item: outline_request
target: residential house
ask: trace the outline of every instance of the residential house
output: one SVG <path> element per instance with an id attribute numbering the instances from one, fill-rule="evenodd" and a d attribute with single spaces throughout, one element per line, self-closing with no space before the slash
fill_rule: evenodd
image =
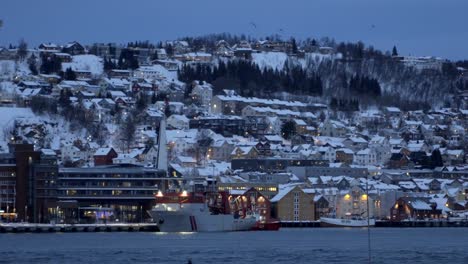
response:
<path id="1" fill-rule="evenodd" d="M 65 45 L 62 50 L 65 54 L 66 53 L 73 55 L 78 55 L 85 54 L 86 51 L 84 47 L 79 43 L 75 41 L 74 41 Z"/>
<path id="2" fill-rule="evenodd" d="M 349 165 L 353 163 L 354 159 L 354 153 L 351 149 L 345 148 L 339 148 L 341 149 L 337 149 L 335 153 L 336 153 L 336 162 L 340 162 Z"/>
<path id="3" fill-rule="evenodd" d="M 344 137 L 346 134 L 348 129 L 346 125 L 341 122 L 333 120 L 327 119 L 320 128 L 320 135 L 324 136 L 337 137 Z"/>
<path id="4" fill-rule="evenodd" d="M 231 154 L 235 148 L 233 144 L 228 141 L 224 139 L 220 140 L 214 141 L 209 151 L 210 154 L 211 152 L 211 157 L 213 160 L 224 161 L 229 161 L 231 158 Z"/>
<path id="5" fill-rule="evenodd" d="M 437 204 L 430 201 L 430 198 L 422 197 L 401 197 L 395 203 L 391 210 L 391 221 L 414 220 L 435 219 L 440 219 L 442 212 L 441 208 L 437 208 Z"/>
<path id="6" fill-rule="evenodd" d="M 168 75 L 168 70 L 161 65 L 152 65 L 150 66 L 141 66 L 137 69 L 134 71 L 133 76 L 136 78 L 142 79 L 159 80 L 159 81 L 166 80 Z"/>
<path id="7" fill-rule="evenodd" d="M 52 43 L 41 43 L 38 47 L 39 51 L 42 53 L 55 53 L 60 52 L 61 49 L 59 45 Z"/>
<path id="8" fill-rule="evenodd" d="M 360 186 L 354 185 L 348 192 L 337 199 L 336 212 L 336 218 L 359 217 L 373 217 L 374 213 L 373 200 Z M 371 206 L 368 212 L 368 204 Z"/>
<path id="9" fill-rule="evenodd" d="M 236 146 L 232 152 L 231 153 L 231 159 L 254 159 L 258 157 L 259 155 L 259 153 L 257 149 L 253 146 Z"/>
<path id="10" fill-rule="evenodd" d="M 260 156 L 271 156 L 271 146 L 269 142 L 267 141 L 259 141 L 255 146 L 255 147 L 258 151 Z"/>
<path id="11" fill-rule="evenodd" d="M 234 54 L 233 50 L 227 41 L 223 40 L 218 40 L 215 45 L 215 49 L 214 54 L 218 56 L 230 57 L 234 56 Z"/>
<path id="12" fill-rule="evenodd" d="M 366 166 L 371 165 L 376 165 L 377 163 L 376 154 L 374 150 L 369 148 L 367 148 L 356 152 L 356 154 L 354 156 L 354 163 L 358 165 L 362 165 Z"/>
<path id="13" fill-rule="evenodd" d="M 184 115 L 179 115 L 173 114 L 167 118 L 167 123 L 168 127 L 171 127 L 177 129 L 189 129 L 189 122 L 190 120 Z"/>
<path id="14" fill-rule="evenodd" d="M 442 156 L 444 161 L 444 164 L 447 165 L 455 166 L 456 165 L 460 165 L 464 163 L 465 157 L 465 153 L 463 149 L 448 149 L 447 151 L 446 149 Z"/>
<path id="15" fill-rule="evenodd" d="M 195 82 L 191 85 L 195 85 L 194 86 L 190 95 L 194 103 L 198 105 L 207 108 L 205 109 L 210 109 L 211 102 L 213 95 L 213 89 L 211 84 L 207 83 L 202 83 L 198 81 L 193 81 Z"/>
<path id="16" fill-rule="evenodd" d="M 107 147 L 109 148 L 99 148 L 94 154 L 94 164 L 95 166 L 104 165 L 109 165 L 113 164 L 113 160 L 115 157 L 116 159 L 118 155 L 117 152 L 111 147 Z"/>

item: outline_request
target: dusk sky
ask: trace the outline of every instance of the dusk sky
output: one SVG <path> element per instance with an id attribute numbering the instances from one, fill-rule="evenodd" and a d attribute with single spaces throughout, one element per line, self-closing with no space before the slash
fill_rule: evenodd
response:
<path id="1" fill-rule="evenodd" d="M 1 2 L 0 15 L 4 25 L 0 30 L 0 45 L 16 44 L 22 37 L 33 47 L 42 42 L 51 42 L 64 43 L 75 40 L 87 44 L 95 42 L 109 42 L 126 43 L 130 41 L 143 40 L 157 41 L 173 39 L 184 36 L 197 36 L 205 34 L 225 32 L 243 34 L 259 37 L 277 33 L 286 38 L 293 36 L 301 40 L 309 36 L 318 38 L 327 36 L 340 41 L 354 41 L 361 40 L 367 45 L 371 45 L 384 50 L 390 50 L 395 44 L 402 55 L 437 56 L 452 59 L 468 59 L 468 0 L 395 0 L 389 1 L 367 0 L 296 0 L 280 1 L 276 0 L 262 1 L 243 0 L 231 1 L 208 0 L 188 1 L 175 0 L 165 1 L 138 0 L 134 1 L 117 0 L 111 1 L 82 0 L 78 1 L 46 0 L 40 1 L 11 0 Z"/>

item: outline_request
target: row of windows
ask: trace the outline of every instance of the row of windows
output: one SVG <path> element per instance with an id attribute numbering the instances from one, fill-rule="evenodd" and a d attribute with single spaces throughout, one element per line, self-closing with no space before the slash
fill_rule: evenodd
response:
<path id="1" fill-rule="evenodd" d="M 16 181 L 3 180 L 1 181 L 0 182 L 0 186 L 5 186 L 3 185 L 10 186 L 15 185 L 16 183 Z"/>
<path id="2" fill-rule="evenodd" d="M 156 192 L 150 190 L 150 191 L 125 190 L 67 190 L 65 191 L 59 191 L 59 195 L 76 196 L 133 196 L 137 195 L 144 196 L 152 196 L 156 195 Z"/>
<path id="3" fill-rule="evenodd" d="M 16 175 L 16 173 L 14 172 L 0 172 L 0 177 L 15 177 Z"/>

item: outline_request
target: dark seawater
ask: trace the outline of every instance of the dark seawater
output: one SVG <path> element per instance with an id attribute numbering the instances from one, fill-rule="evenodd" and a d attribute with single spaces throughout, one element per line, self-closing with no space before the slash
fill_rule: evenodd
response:
<path id="1" fill-rule="evenodd" d="M 361 229 L 310 228 L 312 229 L 283 229 L 277 232 L 190 233 L 62 233 L 40 234 L 0 234 L 0 263 L 171 263 L 187 263 L 190 257 L 193 264 L 206 263 L 368 263 L 367 230 Z M 468 228 L 377 228 L 371 229 L 372 263 L 468 263 Z"/>

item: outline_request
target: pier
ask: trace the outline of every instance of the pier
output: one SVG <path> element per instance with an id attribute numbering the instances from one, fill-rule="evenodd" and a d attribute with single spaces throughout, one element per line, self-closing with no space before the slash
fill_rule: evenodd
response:
<path id="1" fill-rule="evenodd" d="M 451 221 L 443 220 L 424 220 L 402 221 L 391 221 L 377 220 L 375 224 L 372 228 L 379 228 L 383 227 L 392 228 L 421 227 L 421 228 L 426 227 L 468 227 L 468 221 L 464 220 Z M 280 223 L 282 228 L 320 228 L 320 221 L 281 221 Z"/>
<path id="2" fill-rule="evenodd" d="M 157 224 L 151 223 L 134 223 L 98 224 L 45 224 L 23 223 L 0 223 L 0 233 L 43 233 L 66 232 L 155 232 L 159 231 Z"/>
<path id="3" fill-rule="evenodd" d="M 375 227 L 395 227 L 399 228 L 412 227 L 468 227 L 468 221 L 463 220 L 459 221 L 436 220 L 415 220 L 413 221 L 376 221 Z"/>

